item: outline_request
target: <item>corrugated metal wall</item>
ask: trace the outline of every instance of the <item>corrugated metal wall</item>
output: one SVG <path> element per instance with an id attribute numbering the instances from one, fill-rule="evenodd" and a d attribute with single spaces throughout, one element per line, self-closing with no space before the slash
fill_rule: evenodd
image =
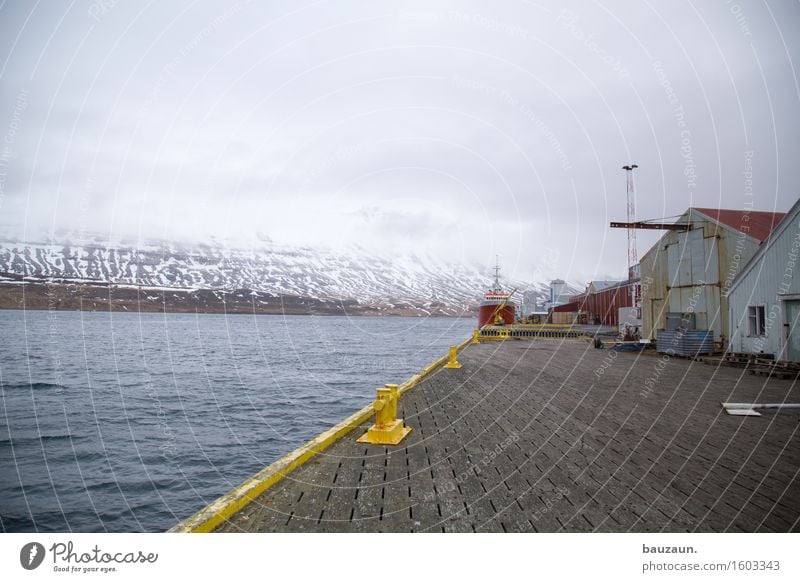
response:
<path id="1" fill-rule="evenodd" d="M 776 238 L 769 242 L 765 250 L 736 283 L 728 296 L 730 328 L 732 332 L 731 351 L 771 353 L 782 359 L 795 359 L 796 355 L 783 350 L 790 331 L 787 324 L 795 323 L 787 320 L 787 300 L 800 299 L 800 273 L 794 273 L 800 269 L 798 253 L 800 249 L 800 222 L 796 212 L 792 212 L 776 230 Z M 766 335 L 762 337 L 748 335 L 748 307 L 752 306 L 764 305 L 766 318 L 765 327 Z"/>
<path id="2" fill-rule="evenodd" d="M 618 310 L 622 307 L 631 307 L 633 304 L 630 284 L 625 284 L 620 286 L 607 289 L 588 295 L 586 301 L 586 310 L 588 314 L 589 323 L 593 323 L 614 326 L 618 325 Z"/>
<path id="3" fill-rule="evenodd" d="M 618 315 L 619 308 L 633 306 L 631 288 L 633 284 L 629 282 L 594 293 L 586 294 L 579 300 L 552 308 L 551 313 L 551 323 L 572 323 L 561 316 L 557 316 L 558 313 L 568 313 L 573 314 L 571 319 L 575 319 L 575 314 L 579 311 L 586 323 L 616 326 L 619 322 Z"/>
<path id="4" fill-rule="evenodd" d="M 726 341 L 730 338 L 727 299 L 722 292 L 722 288 L 755 253 L 759 244 L 753 239 L 720 226 L 693 211 L 689 211 L 680 218 L 679 222 L 693 221 L 694 227 L 688 231 L 668 231 L 641 260 L 643 337 L 652 340 L 656 340 L 657 330 L 665 327 L 667 313 L 694 313 L 697 329 L 713 330 L 715 342 Z"/>

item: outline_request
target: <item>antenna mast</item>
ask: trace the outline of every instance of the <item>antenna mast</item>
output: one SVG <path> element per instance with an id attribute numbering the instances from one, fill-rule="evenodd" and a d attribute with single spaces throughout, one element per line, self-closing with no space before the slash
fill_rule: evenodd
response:
<path id="1" fill-rule="evenodd" d="M 621 168 L 626 171 L 627 185 L 627 216 L 629 225 L 628 232 L 628 280 L 633 279 L 636 275 L 635 270 L 638 263 L 638 257 L 636 243 L 636 230 L 632 225 L 636 220 L 635 197 L 633 170 L 639 167 L 634 164 L 632 165 L 626 165 Z"/>
<path id="2" fill-rule="evenodd" d="M 628 230 L 628 281 L 632 280 L 638 277 L 637 269 L 639 264 L 636 242 L 636 228 L 635 226 L 636 218 L 634 180 L 633 170 L 639 167 L 635 163 L 621 167 L 626 171 L 626 175 Z M 640 308 L 641 302 L 641 282 L 630 285 L 631 303 L 636 309 Z"/>

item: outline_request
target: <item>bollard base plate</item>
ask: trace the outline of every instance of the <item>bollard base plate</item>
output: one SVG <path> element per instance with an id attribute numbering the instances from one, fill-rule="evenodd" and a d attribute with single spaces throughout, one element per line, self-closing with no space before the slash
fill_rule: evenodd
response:
<path id="1" fill-rule="evenodd" d="M 459 369 L 463 366 L 458 362 L 454 362 L 448 362 L 444 367 L 444 368 L 449 369 Z"/>
<path id="2" fill-rule="evenodd" d="M 361 443 L 387 445 L 395 445 L 400 443 L 408 434 L 412 429 L 403 425 L 403 420 L 398 419 L 389 425 L 381 427 L 374 425 L 368 429 L 366 433 L 357 439 L 357 442 Z"/>

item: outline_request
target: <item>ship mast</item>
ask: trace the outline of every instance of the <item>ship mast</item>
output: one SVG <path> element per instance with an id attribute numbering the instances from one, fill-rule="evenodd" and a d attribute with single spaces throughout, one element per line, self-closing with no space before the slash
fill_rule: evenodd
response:
<path id="1" fill-rule="evenodd" d="M 494 292 L 497 293 L 501 293 L 502 291 L 499 281 L 499 273 L 500 269 L 499 262 L 499 255 L 496 255 L 496 265 L 494 269 L 495 273 Z"/>

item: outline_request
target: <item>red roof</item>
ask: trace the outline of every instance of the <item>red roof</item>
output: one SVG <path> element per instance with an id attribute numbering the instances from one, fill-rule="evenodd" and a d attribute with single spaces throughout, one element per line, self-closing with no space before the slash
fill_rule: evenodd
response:
<path id="1" fill-rule="evenodd" d="M 781 212 L 749 211 L 705 208 L 692 208 L 717 222 L 725 225 L 735 230 L 743 232 L 761 242 L 768 238 L 769 234 L 780 222 L 786 214 Z"/>

